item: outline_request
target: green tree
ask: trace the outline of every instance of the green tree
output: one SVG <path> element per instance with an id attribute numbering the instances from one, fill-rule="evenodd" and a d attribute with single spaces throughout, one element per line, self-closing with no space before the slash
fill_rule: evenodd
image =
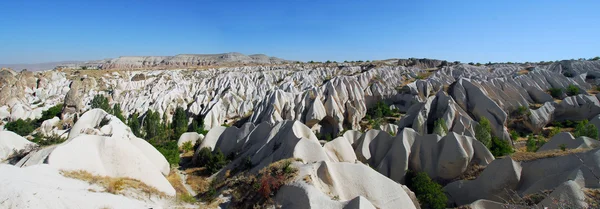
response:
<path id="1" fill-rule="evenodd" d="M 597 61 L 595 60 L 600 60 L 600 56 L 597 56 L 593 58 L 590 60 Z"/>
<path id="2" fill-rule="evenodd" d="M 444 193 L 441 185 L 431 180 L 431 178 L 424 172 L 418 172 L 411 178 L 409 178 L 408 186 L 415 194 L 422 208 L 438 209 L 442 209 L 446 208 L 447 198 Z M 413 173 L 412 171 L 408 173 Z"/>
<path id="3" fill-rule="evenodd" d="M 482 117 L 479 122 L 480 123 L 476 125 L 475 130 L 475 138 L 484 144 L 486 147 L 491 148 L 492 143 L 491 130 L 491 126 L 490 122 L 487 118 L 483 117 Z"/>
<path id="4" fill-rule="evenodd" d="M 567 88 L 566 92 L 567 94 L 567 95 L 571 96 L 579 94 L 580 90 L 576 85 L 570 84 Z"/>
<path id="5" fill-rule="evenodd" d="M 594 139 L 598 139 L 598 131 L 595 125 L 588 122 L 588 120 L 584 120 L 577 123 L 577 124 L 574 131 L 574 136 L 577 137 L 584 136 L 589 137 Z"/>
<path id="6" fill-rule="evenodd" d="M 140 128 L 141 130 L 139 119 L 138 113 L 135 113 L 131 115 L 127 122 L 129 126 L 134 134 L 135 135 L 139 137 L 141 136 L 140 133 Z"/>
<path id="7" fill-rule="evenodd" d="M 164 126 L 162 125 L 160 117 L 158 112 L 153 112 L 152 110 L 148 110 L 144 119 L 144 123 L 143 125 L 145 132 L 145 138 L 147 139 L 151 139 L 164 133 Z"/>
<path id="8" fill-rule="evenodd" d="M 445 136 L 448 132 L 448 129 L 445 121 L 442 117 L 434 122 L 434 128 L 433 133 L 441 136 Z"/>
<path id="9" fill-rule="evenodd" d="M 217 149 L 212 155 L 209 162 L 206 167 L 208 172 L 212 173 L 211 174 L 215 173 L 225 166 L 227 163 L 227 161 L 224 155 L 221 151 L 221 150 L 217 148 Z"/>
<path id="10" fill-rule="evenodd" d="M 47 110 L 42 112 L 42 117 L 38 120 L 40 123 L 46 120 L 51 119 L 55 117 L 59 117 L 62 112 L 63 106 L 63 104 L 59 104 L 52 107 Z"/>
<path id="11" fill-rule="evenodd" d="M 177 107 L 175 111 L 175 113 L 173 117 L 172 122 L 171 128 L 173 129 L 174 133 L 173 137 L 176 138 L 180 137 L 181 135 L 187 131 L 188 127 L 188 119 L 185 110 L 181 107 Z"/>
<path id="12" fill-rule="evenodd" d="M 109 105 L 108 100 L 105 96 L 98 94 L 92 99 L 91 106 L 92 109 L 98 108 L 102 109 L 107 112 L 112 114 L 112 110 Z"/>
<path id="13" fill-rule="evenodd" d="M 34 126 L 34 122 L 28 119 L 28 120 L 19 119 L 17 120 L 12 122 L 8 122 L 4 127 L 6 130 L 11 131 L 21 136 L 26 136 L 30 134 L 36 127 Z"/>
<path id="14" fill-rule="evenodd" d="M 122 121 L 122 122 L 126 122 L 125 118 L 122 114 L 121 107 L 120 109 L 120 104 L 118 103 L 114 105 L 112 109 L 112 114 Z"/>

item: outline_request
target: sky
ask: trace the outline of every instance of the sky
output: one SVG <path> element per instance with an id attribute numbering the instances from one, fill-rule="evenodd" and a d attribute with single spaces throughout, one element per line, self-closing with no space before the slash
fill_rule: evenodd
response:
<path id="1" fill-rule="evenodd" d="M 246 54 L 265 54 L 291 60 L 310 61 L 378 60 L 392 58 L 431 58 L 465 62 L 505 62 L 546 61 L 600 56 L 600 0 L 471 0 L 455 1 L 451 0 L 385 1 L 350 0 L 205 0 L 86 0 L 6 0 L 0 2 L 0 62 L 5 64 L 81 60 L 94 60 L 124 56 L 199 54 L 238 52 Z"/>

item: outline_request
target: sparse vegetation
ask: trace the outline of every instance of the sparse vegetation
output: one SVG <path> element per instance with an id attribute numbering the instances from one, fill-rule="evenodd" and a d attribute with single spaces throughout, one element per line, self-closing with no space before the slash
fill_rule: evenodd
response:
<path id="1" fill-rule="evenodd" d="M 130 189 L 137 190 L 149 195 L 155 195 L 161 197 L 166 197 L 167 195 L 161 192 L 155 188 L 135 179 L 127 178 L 102 176 L 94 175 L 88 172 L 83 170 L 73 171 L 69 171 L 61 170 L 61 174 L 66 177 L 71 178 L 82 180 L 90 183 L 91 184 L 96 184 L 104 188 L 106 192 L 109 192 L 114 194 L 118 194 L 126 189 Z"/>
<path id="2" fill-rule="evenodd" d="M 551 150 L 535 152 L 517 152 L 512 154 L 511 157 L 513 160 L 521 162 L 531 161 L 539 159 L 555 157 L 568 155 L 576 153 L 580 153 L 585 152 L 590 150 L 592 149 L 586 148 L 588 149 L 581 148 L 579 149 L 567 149 L 563 151 L 561 150 Z"/>
<path id="3" fill-rule="evenodd" d="M 184 152 L 188 152 L 193 150 L 194 146 L 194 144 L 190 141 L 186 141 L 188 142 L 184 142 L 182 145 L 182 149 Z"/>
<path id="4" fill-rule="evenodd" d="M 39 134 L 35 134 L 33 140 L 31 141 L 41 146 L 46 146 L 63 143 L 67 139 L 57 135 L 47 136 L 42 136 Z"/>

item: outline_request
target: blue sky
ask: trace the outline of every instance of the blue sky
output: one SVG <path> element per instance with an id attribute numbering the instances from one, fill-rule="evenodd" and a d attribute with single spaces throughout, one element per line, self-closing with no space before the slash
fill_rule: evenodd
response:
<path id="1" fill-rule="evenodd" d="M 557 0 L 516 0 L 412 1 L 316 0 L 225 1 L 181 0 L 164 1 L 152 0 L 104 0 L 90 1 L 68 0 L 10 0 L 0 2 L 0 63 L 33 63 L 70 60 L 89 60 L 131 55 L 172 55 L 188 53 L 208 53 L 239 52 L 247 54 L 262 53 L 287 59 L 308 61 L 313 60 L 368 60 L 394 58 L 424 57 L 466 62 L 527 61 L 541 61 L 600 56 L 600 1 L 592 0 L 571 1 Z"/>

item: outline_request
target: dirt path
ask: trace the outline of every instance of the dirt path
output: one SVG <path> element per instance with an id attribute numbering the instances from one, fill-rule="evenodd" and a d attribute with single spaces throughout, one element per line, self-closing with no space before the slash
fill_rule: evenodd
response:
<path id="1" fill-rule="evenodd" d="M 180 170 L 178 169 L 176 169 L 176 172 L 179 177 L 180 180 L 182 185 L 183 185 L 189 194 L 193 196 L 196 196 L 197 194 L 192 188 L 191 186 L 187 184 L 186 179 L 187 179 L 187 175 Z"/>

